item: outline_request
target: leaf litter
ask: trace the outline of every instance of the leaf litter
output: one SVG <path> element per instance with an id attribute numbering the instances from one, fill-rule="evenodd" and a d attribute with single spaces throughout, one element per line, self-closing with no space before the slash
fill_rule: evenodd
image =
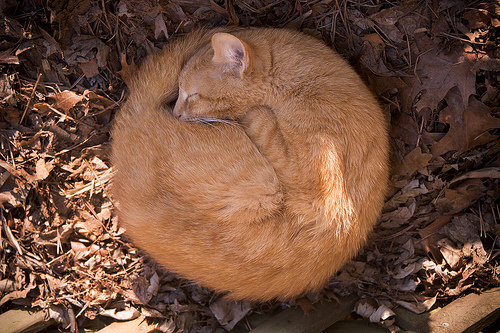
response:
<path id="1" fill-rule="evenodd" d="M 73 1 L 42 4 L 25 0 L 0 4 L 0 200 L 1 215 L 0 252 L 0 312 L 21 306 L 44 308 L 62 327 L 75 331 L 104 316 L 126 321 L 142 315 L 157 320 L 158 328 L 166 332 L 222 332 L 237 326 L 249 329 L 244 317 L 251 312 L 269 314 L 276 309 L 300 305 L 307 311 L 318 301 L 352 293 L 361 296 L 355 310 L 360 315 L 396 331 L 393 309 L 398 305 L 420 314 L 468 292 L 480 292 L 499 285 L 500 221 L 499 195 L 500 163 L 500 90 L 499 5 L 491 1 L 435 1 L 286 1 L 220 0 Z M 233 302 L 157 266 L 128 241 L 114 214 L 109 188 L 113 171 L 109 161 L 110 125 L 126 94 L 126 84 L 142 60 L 172 40 L 200 26 L 219 26 L 229 24 L 296 28 L 322 39 L 349 60 L 378 97 L 391 124 L 392 164 L 391 188 L 379 223 L 362 252 L 333 277 L 326 289 L 293 302 L 256 304 Z"/>

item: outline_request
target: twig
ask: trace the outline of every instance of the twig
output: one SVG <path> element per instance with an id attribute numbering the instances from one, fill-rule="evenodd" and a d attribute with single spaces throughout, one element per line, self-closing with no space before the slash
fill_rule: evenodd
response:
<path id="1" fill-rule="evenodd" d="M 65 191 L 61 193 L 66 196 L 66 198 L 74 197 L 74 196 L 93 190 L 94 187 L 95 189 L 95 181 L 93 181 L 81 187 L 72 189 Z M 99 183 L 103 185 L 111 180 L 112 175 L 115 171 L 111 168 L 102 173 L 98 179 Z"/>
<path id="2" fill-rule="evenodd" d="M 447 33 L 441 32 L 440 34 L 444 36 L 459 40 L 467 43 L 481 45 L 487 45 L 487 43 L 483 42 L 477 42 L 469 40 L 452 35 Z"/>
<path id="3" fill-rule="evenodd" d="M 66 131 L 57 126 L 53 125 L 50 125 L 46 127 L 47 130 L 55 134 L 59 137 L 63 139 L 68 141 L 75 142 L 79 137 L 76 135 L 72 133 L 69 133 Z"/>
<path id="4" fill-rule="evenodd" d="M 21 124 L 24 119 L 25 116 L 31 103 L 31 102 L 34 97 L 35 92 L 39 82 L 42 75 L 43 74 L 39 73 L 38 77 L 34 86 L 31 94 L 29 99 L 22 116 L 18 124 Z"/>
<path id="5" fill-rule="evenodd" d="M 84 306 L 78 313 L 75 318 L 77 318 L 90 306 L 91 302 L 89 300 Z"/>
<path id="6" fill-rule="evenodd" d="M 79 123 L 79 121 L 73 118 L 72 117 L 61 112 L 55 108 L 49 105 L 46 106 L 53 112 L 59 115 L 64 118 L 66 118 L 76 123 Z"/>
<path id="7" fill-rule="evenodd" d="M 23 252 L 19 244 L 12 233 L 12 232 L 9 226 L 8 225 L 7 221 L 4 217 L 3 214 L 3 210 L 0 210 L 0 212 L 3 224 L 4 230 L 7 236 L 7 237 L 16 249 L 19 254 L 23 256 Z"/>
<path id="8" fill-rule="evenodd" d="M 78 79 L 74 82 L 68 90 L 72 90 L 84 77 L 84 74 L 81 74 Z"/>
<path id="9" fill-rule="evenodd" d="M 102 4 L 103 12 L 107 26 L 110 32 L 112 32 L 111 26 L 108 19 L 105 7 L 105 2 L 106 1 L 102 0 Z"/>

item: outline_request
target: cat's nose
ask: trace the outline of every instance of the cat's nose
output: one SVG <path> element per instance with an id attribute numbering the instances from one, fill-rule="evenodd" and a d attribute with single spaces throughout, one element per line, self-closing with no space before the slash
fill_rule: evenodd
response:
<path id="1" fill-rule="evenodd" d="M 180 119 L 182 115 L 182 112 L 180 106 L 179 108 L 179 103 L 177 102 L 174 107 L 172 113 L 175 118 Z"/>

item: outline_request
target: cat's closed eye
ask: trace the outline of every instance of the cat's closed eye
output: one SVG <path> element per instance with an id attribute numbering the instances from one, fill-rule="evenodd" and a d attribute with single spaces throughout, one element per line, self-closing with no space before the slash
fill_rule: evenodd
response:
<path id="1" fill-rule="evenodd" d="M 194 101 L 198 100 L 200 96 L 199 95 L 198 93 L 192 93 L 188 95 L 186 99 L 189 103 L 189 101 Z"/>

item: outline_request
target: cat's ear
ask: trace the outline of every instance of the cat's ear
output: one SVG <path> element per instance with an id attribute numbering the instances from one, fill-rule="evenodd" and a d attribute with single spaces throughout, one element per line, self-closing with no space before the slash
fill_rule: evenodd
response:
<path id="1" fill-rule="evenodd" d="M 217 63 L 224 64 L 237 72 L 240 76 L 250 67 L 250 46 L 238 38 L 230 34 L 224 33 L 215 33 L 212 38 L 212 46 L 214 53 L 213 61 Z"/>

